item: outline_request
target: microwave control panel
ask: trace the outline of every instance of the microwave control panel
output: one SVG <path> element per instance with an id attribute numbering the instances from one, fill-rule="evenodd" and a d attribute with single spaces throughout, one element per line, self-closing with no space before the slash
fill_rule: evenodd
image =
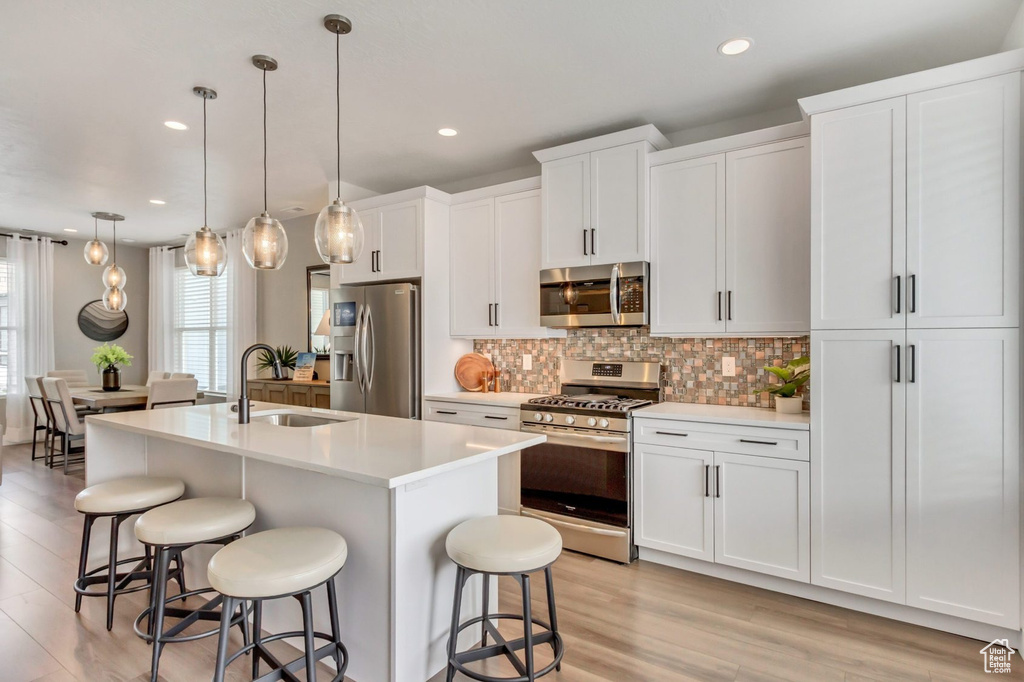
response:
<path id="1" fill-rule="evenodd" d="M 644 313 L 644 293 L 643 280 L 640 276 L 633 278 L 624 278 L 620 280 L 620 313 Z"/>

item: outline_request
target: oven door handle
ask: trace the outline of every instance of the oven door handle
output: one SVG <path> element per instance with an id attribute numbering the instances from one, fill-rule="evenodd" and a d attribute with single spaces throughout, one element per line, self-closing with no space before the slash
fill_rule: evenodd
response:
<path id="1" fill-rule="evenodd" d="M 588 442 L 601 449 L 612 449 L 624 452 L 628 451 L 628 437 L 600 436 L 576 433 L 569 434 L 553 433 L 531 424 L 523 424 L 521 432 L 535 433 L 547 436 L 547 443 L 560 445 L 581 446 Z M 613 449 L 606 446 L 618 446 Z"/>
<path id="2" fill-rule="evenodd" d="M 523 516 L 543 521 L 551 524 L 593 534 L 612 537 L 627 537 L 627 531 L 621 531 L 599 528 L 582 524 L 576 524 L 531 513 L 523 508 L 520 513 Z"/>

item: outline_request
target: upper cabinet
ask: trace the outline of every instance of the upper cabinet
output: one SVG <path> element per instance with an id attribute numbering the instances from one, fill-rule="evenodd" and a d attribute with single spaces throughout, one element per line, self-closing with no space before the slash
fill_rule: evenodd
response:
<path id="1" fill-rule="evenodd" d="M 364 228 L 364 247 L 361 257 L 353 264 L 335 266 L 337 279 L 331 286 L 422 277 L 423 273 L 424 233 L 423 204 L 420 198 L 393 204 L 357 210 Z"/>
<path id="2" fill-rule="evenodd" d="M 667 148 L 670 144 L 653 126 L 648 125 L 617 133 L 537 152 L 535 156 L 542 164 L 542 221 L 540 247 L 542 269 L 605 264 L 649 260 L 647 205 L 647 155 L 655 150 Z"/>
<path id="3" fill-rule="evenodd" d="M 450 229 L 451 272 L 450 276 L 451 332 L 452 337 L 479 338 L 527 338 L 565 335 L 563 331 L 540 327 L 539 286 L 541 228 L 541 192 L 535 178 L 453 196 Z"/>
<path id="4" fill-rule="evenodd" d="M 1011 73 L 812 115 L 812 326 L 816 329 L 1012 327 L 1019 325 L 1020 139 L 1020 74 Z"/>
<path id="5" fill-rule="evenodd" d="M 651 167 L 651 217 L 652 335 L 729 334 L 805 334 L 809 329 L 809 153 L 806 135 L 657 165 Z M 796 128 L 789 125 L 776 133 L 783 136 Z"/>

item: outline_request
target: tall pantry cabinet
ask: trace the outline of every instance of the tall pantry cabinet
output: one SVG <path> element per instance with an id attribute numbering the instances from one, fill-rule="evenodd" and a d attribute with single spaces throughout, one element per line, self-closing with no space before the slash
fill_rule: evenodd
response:
<path id="1" fill-rule="evenodd" d="M 811 417 L 811 583 L 1007 628 L 1020 628 L 1020 201 L 1021 72 L 980 71 L 975 81 L 947 68 L 800 101 L 811 120 L 811 355 L 815 360 Z"/>

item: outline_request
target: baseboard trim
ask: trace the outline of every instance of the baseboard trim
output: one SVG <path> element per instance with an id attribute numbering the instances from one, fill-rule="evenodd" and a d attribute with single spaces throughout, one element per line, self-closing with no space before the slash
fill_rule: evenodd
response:
<path id="1" fill-rule="evenodd" d="M 1019 630 L 1014 630 L 927 611 L 906 605 L 890 603 L 831 589 L 690 558 L 678 556 L 661 551 L 640 547 L 638 559 L 675 568 L 806 599 L 963 636 L 985 642 L 1006 638 L 1014 648 L 1020 648 L 1024 643 L 1024 633 Z"/>

